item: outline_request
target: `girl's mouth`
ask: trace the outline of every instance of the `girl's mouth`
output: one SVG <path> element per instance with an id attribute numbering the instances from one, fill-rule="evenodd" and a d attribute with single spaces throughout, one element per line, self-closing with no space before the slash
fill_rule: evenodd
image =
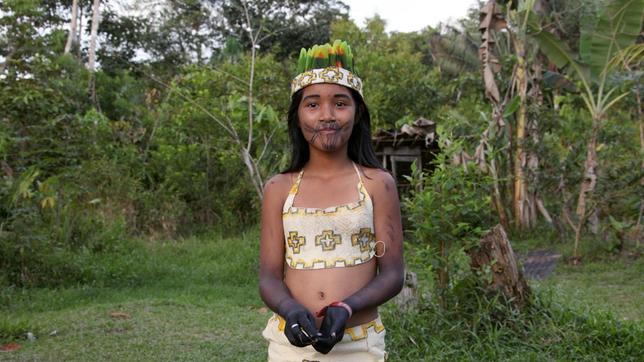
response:
<path id="1" fill-rule="evenodd" d="M 306 126 L 306 128 L 314 134 L 308 142 L 312 144 L 319 138 L 321 138 L 321 142 L 323 147 L 328 150 L 333 150 L 338 139 L 337 139 L 343 127 L 336 122 L 322 122 L 315 125 L 315 127 Z"/>
<path id="2" fill-rule="evenodd" d="M 325 135 L 335 133 L 339 130 L 333 129 L 323 129 L 318 132 Z"/>
<path id="3" fill-rule="evenodd" d="M 321 124 L 316 127 L 316 131 L 323 134 L 331 134 L 336 132 L 340 130 L 341 128 L 338 123 L 333 122 L 335 123 L 329 123 Z"/>

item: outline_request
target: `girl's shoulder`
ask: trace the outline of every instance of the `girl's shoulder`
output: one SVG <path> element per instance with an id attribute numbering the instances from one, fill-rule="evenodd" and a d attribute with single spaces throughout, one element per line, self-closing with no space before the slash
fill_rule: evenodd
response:
<path id="1" fill-rule="evenodd" d="M 296 180 L 297 174 L 293 172 L 288 173 L 280 173 L 276 174 L 269 179 L 265 184 L 264 189 L 264 195 L 265 197 L 269 196 L 270 198 L 277 199 L 281 199 L 285 200 L 295 180 Z"/>
<path id="2" fill-rule="evenodd" d="M 378 180 L 390 178 L 393 180 L 393 178 L 389 172 L 390 171 L 384 170 L 386 169 L 365 166 L 359 165 L 359 167 L 363 175 L 367 178 L 380 179 Z"/>
<path id="3" fill-rule="evenodd" d="M 364 174 L 363 181 L 368 192 L 373 196 L 376 196 L 383 193 L 387 193 L 392 191 L 396 191 L 396 182 L 393 176 L 386 170 L 378 168 L 374 168 L 363 166 L 360 167 L 363 176 Z"/>

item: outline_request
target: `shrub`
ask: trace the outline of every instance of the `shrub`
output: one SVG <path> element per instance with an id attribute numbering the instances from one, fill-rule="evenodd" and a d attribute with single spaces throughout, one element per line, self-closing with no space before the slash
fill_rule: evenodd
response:
<path id="1" fill-rule="evenodd" d="M 448 143 L 441 140 L 442 152 L 435 158 L 435 166 L 431 175 L 417 175 L 409 179 L 415 192 L 403 202 L 413 228 L 412 233 L 417 243 L 427 245 L 425 252 L 425 264 L 436 272 L 437 285 L 441 294 L 456 284 L 449 281 L 450 272 L 465 275 L 459 271 L 467 268 L 467 258 L 464 253 L 487 229 L 493 225 L 494 219 L 491 212 L 490 197 L 490 179 L 474 168 L 472 164 L 457 165 L 449 162 L 461 149 L 461 142 Z"/>
<path id="2" fill-rule="evenodd" d="M 39 171 L 33 168 L 26 171 L 16 180 L 5 177 L 3 186 L 0 190 L 0 212 L 5 216 L 0 233 L 0 265 L 5 283 L 21 286 L 31 286 L 54 285 L 79 282 L 87 282 L 92 280 L 91 271 L 83 265 L 82 260 L 86 255 L 103 252 L 112 252 L 118 249 L 125 234 L 124 222 L 117 220 L 105 220 L 101 215 L 97 200 L 86 200 L 79 196 L 79 190 L 60 183 L 60 179 L 55 177 L 39 180 Z"/>

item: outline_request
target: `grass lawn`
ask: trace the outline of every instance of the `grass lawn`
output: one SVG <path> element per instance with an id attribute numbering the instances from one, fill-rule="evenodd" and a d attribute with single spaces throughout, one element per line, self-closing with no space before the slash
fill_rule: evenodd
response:
<path id="1" fill-rule="evenodd" d="M 571 265 L 568 259 L 573 252 L 573 241 L 561 242 L 553 230 L 547 228 L 534 230 L 521 238 L 512 238 L 514 251 L 524 255 L 532 250 L 547 249 L 557 252 L 563 256 L 558 262 L 552 274 L 542 281 L 531 281 L 531 285 L 541 290 L 552 292 L 554 299 L 585 315 L 590 311 L 611 313 L 619 320 L 644 322 L 644 258 L 636 256 L 630 251 L 618 256 L 613 249 L 611 243 L 600 238 L 589 238 L 580 242 L 580 252 L 583 257 L 581 264 L 577 266 Z M 636 248 L 632 243 L 629 250 Z"/>
<path id="2" fill-rule="evenodd" d="M 270 315 L 258 296 L 256 279 L 257 273 L 256 261 L 258 244 L 256 231 L 235 238 L 223 239 L 216 236 L 149 245 L 150 257 L 130 267 L 152 277 L 137 282 L 133 285 L 100 287 L 84 286 L 55 289 L 6 290 L 2 294 L 0 314 L 0 333 L 22 335 L 27 331 L 34 333 L 37 340 L 13 339 L 23 347 L 15 352 L 0 352 L 0 360 L 18 361 L 262 361 L 266 359 L 265 344 L 260 334 L 263 326 Z M 14 338 L 3 338 L 3 343 Z"/>
<path id="3" fill-rule="evenodd" d="M 635 321 L 642 322 L 644 318 L 644 257 L 633 260 L 623 258 L 610 261 L 596 261 L 587 263 L 580 266 L 574 266 L 559 262 L 551 277 L 534 284 L 541 288 L 552 288 L 554 293 L 561 302 L 585 314 L 590 311 L 599 311 L 613 314 L 618 319 L 624 321 Z"/>
<path id="4" fill-rule="evenodd" d="M 176 241 L 145 243 L 144 251 L 121 252 L 118 256 L 106 256 L 94 265 L 115 274 L 114 282 L 108 278 L 92 285 L 20 290 L 8 288 L 0 292 L 0 344 L 14 341 L 22 346 L 18 351 L 0 353 L 1 361 L 266 361 L 266 345 L 260 334 L 271 313 L 264 308 L 257 292 L 258 231 L 252 230 L 231 239 L 213 235 Z M 643 264 L 641 260 L 586 264 L 579 269 L 560 264 L 552 278 L 534 285 L 539 289 L 552 292 L 554 300 L 581 312 L 588 310 L 612 311 L 621 320 L 642 330 Z M 511 347 L 494 344 L 502 339 L 481 339 L 481 346 L 469 352 L 455 351 L 451 355 L 449 348 L 465 348 L 459 341 L 449 341 L 449 336 L 427 335 L 442 344 L 424 345 L 424 335 L 415 335 L 415 339 L 400 338 L 407 328 L 406 323 L 433 323 L 410 316 L 402 317 L 389 305 L 384 309 L 383 318 L 386 324 L 391 326 L 388 338 L 392 360 L 418 360 L 418 355 L 427 360 L 479 360 L 489 355 L 499 360 L 522 360 L 506 357 L 512 352 Z M 540 360 L 541 349 L 530 347 L 533 355 L 528 360 Z M 557 352 L 548 353 L 548 346 L 544 344 L 542 356 L 557 356 Z M 37 340 L 31 341 L 25 339 L 25 332 L 32 332 Z M 447 348 L 438 355 L 430 348 Z M 119 279 L 118 274 L 133 276 Z M 414 349 L 412 354 L 402 353 Z M 500 331 L 488 331 L 486 335 Z"/>

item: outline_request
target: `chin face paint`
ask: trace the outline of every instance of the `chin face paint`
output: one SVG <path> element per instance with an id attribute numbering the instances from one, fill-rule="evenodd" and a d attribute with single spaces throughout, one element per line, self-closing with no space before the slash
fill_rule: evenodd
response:
<path id="1" fill-rule="evenodd" d="M 310 144 L 315 146 L 315 142 L 319 140 L 319 144 L 325 151 L 334 151 L 340 145 L 341 137 L 345 127 L 342 126 L 336 122 L 322 122 L 324 123 L 319 123 L 313 127 L 305 124 L 303 127 L 308 133 L 312 134 L 308 141 Z"/>

